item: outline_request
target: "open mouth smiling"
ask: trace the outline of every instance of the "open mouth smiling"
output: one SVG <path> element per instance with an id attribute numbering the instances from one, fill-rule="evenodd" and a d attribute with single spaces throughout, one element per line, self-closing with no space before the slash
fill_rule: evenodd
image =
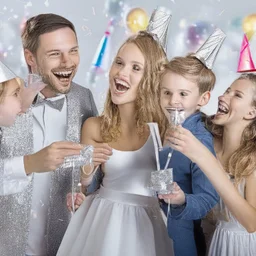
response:
<path id="1" fill-rule="evenodd" d="M 129 84 L 125 81 L 121 79 L 116 79 L 118 78 L 114 79 L 115 87 L 117 93 L 123 93 L 127 92 L 130 88 Z"/>

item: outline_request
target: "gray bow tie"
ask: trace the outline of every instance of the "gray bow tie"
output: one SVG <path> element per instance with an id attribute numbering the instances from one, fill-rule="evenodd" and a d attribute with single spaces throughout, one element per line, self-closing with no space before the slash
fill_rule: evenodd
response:
<path id="1" fill-rule="evenodd" d="M 34 108 L 35 107 L 46 104 L 55 109 L 59 111 L 61 111 L 63 107 L 65 99 L 65 97 L 51 101 L 43 98 L 39 95 L 37 95 L 33 103 Z"/>

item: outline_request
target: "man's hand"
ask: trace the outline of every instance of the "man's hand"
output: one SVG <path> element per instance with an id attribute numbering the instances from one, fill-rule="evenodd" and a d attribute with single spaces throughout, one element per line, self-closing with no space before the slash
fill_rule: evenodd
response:
<path id="1" fill-rule="evenodd" d="M 30 174 L 34 172 L 37 173 L 53 171 L 62 165 L 64 161 L 64 158 L 70 156 L 79 155 L 83 147 L 82 145 L 67 141 L 62 141 L 58 142 L 55 142 L 39 151 L 33 154 L 24 156 L 24 164 L 25 170 L 27 174 Z"/>

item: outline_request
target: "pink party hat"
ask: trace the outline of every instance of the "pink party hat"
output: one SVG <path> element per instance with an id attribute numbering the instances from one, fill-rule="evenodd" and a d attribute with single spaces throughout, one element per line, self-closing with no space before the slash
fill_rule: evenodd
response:
<path id="1" fill-rule="evenodd" d="M 241 47 L 240 51 L 240 55 L 238 65 L 237 72 L 254 72 L 256 71 L 252 58 L 250 50 L 250 46 L 246 35 L 244 35 L 244 36 Z"/>

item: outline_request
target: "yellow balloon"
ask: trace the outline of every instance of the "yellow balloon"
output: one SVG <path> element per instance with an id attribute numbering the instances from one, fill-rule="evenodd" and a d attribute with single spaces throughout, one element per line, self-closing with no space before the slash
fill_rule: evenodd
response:
<path id="1" fill-rule="evenodd" d="M 243 26 L 243 30 L 246 35 L 248 39 L 249 40 L 250 40 L 252 36 L 253 36 L 256 31 L 256 14 L 252 14 L 247 16 L 243 19 L 242 28 Z"/>
<path id="2" fill-rule="evenodd" d="M 143 9 L 139 8 L 135 8 L 131 10 L 130 10 L 126 17 L 126 22 L 127 26 L 130 30 L 131 32 L 135 33 L 141 30 L 145 30 L 147 28 L 148 22 L 148 18 L 147 14 Z"/>

